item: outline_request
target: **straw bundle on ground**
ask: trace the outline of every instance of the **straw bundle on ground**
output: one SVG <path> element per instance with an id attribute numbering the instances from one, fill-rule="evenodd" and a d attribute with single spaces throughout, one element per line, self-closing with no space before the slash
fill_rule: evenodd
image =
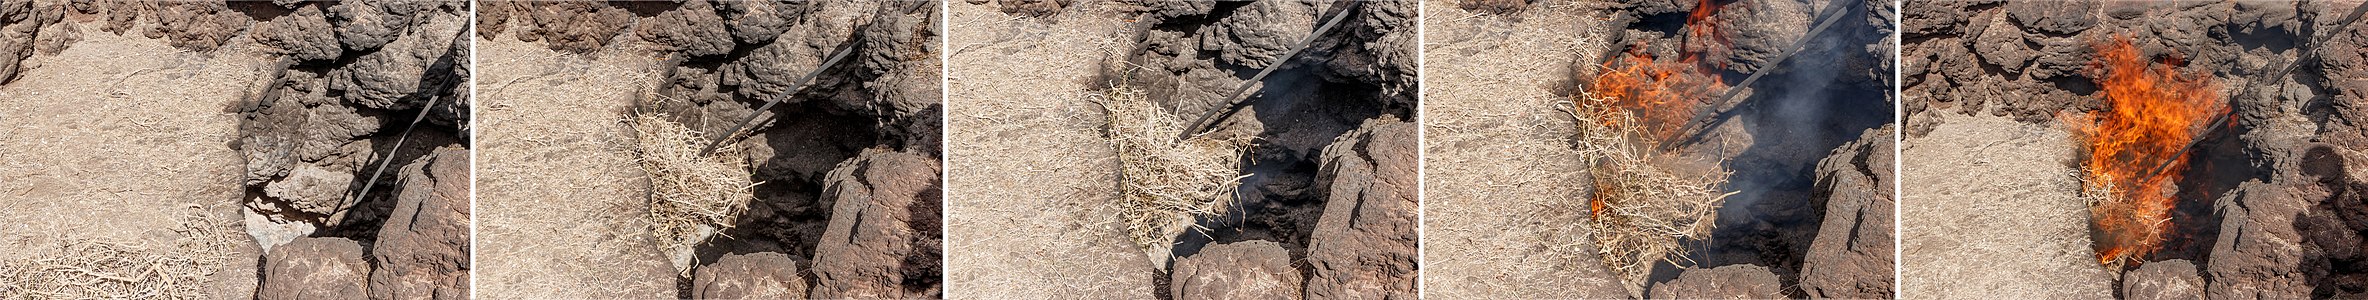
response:
<path id="1" fill-rule="evenodd" d="M 1102 133 L 1110 140 L 1119 164 L 1118 206 L 1133 241 L 1144 248 L 1156 266 L 1163 270 L 1175 237 L 1192 226 L 1194 217 L 1222 214 L 1222 198 L 1231 196 L 1243 177 L 1237 166 L 1243 151 L 1250 143 L 1250 138 L 1238 135 L 1206 134 L 1179 141 L 1175 139 L 1189 126 L 1186 121 L 1149 101 L 1141 91 L 1120 85 L 1096 95 L 1094 101 L 1104 109 L 1106 118 Z"/>
<path id="2" fill-rule="evenodd" d="M 654 238 L 670 257 L 680 276 L 687 276 L 694 265 L 695 247 L 734 224 L 737 217 L 745 211 L 753 196 L 751 189 L 754 185 L 743 154 L 736 147 L 725 145 L 706 157 L 698 153 L 709 140 L 706 136 L 668 119 L 665 114 L 645 111 L 631 116 L 628 122 L 635 134 L 637 158 L 649 181 L 647 221 Z"/>
<path id="3" fill-rule="evenodd" d="M 1583 159 L 1591 163 L 1590 176 L 1593 189 L 1588 195 L 1593 242 L 1606 268 L 1618 274 L 1631 294 L 1641 297 L 1643 284 L 1655 263 L 1666 260 L 1682 266 L 1687 264 L 1685 243 L 1706 239 L 1713 228 L 1718 208 L 1732 192 L 1722 193 L 1717 190 L 1731 172 L 1723 169 L 1681 173 L 1659 163 L 1672 158 L 1653 149 L 1660 142 L 1653 139 L 1631 113 L 1604 99 L 1581 97 L 1583 101 L 1568 109 L 1576 120 L 1578 152 Z"/>
<path id="4" fill-rule="evenodd" d="M 179 217 L 176 231 L 182 236 L 174 244 L 161 247 L 83 240 L 67 241 L 58 251 L 45 253 L 26 261 L 0 262 L 0 293 L 10 299 L 203 299 L 209 297 L 209 278 L 232 261 L 233 244 L 240 239 L 229 228 L 234 225 L 207 216 L 203 209 L 192 206 L 190 213 Z"/>

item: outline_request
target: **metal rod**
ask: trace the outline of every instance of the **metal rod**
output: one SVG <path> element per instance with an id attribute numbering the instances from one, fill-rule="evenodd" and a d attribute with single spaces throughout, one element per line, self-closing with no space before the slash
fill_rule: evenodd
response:
<path id="1" fill-rule="evenodd" d="M 361 191 L 352 197 L 352 202 L 359 202 L 362 198 L 367 196 L 381 177 L 386 169 L 391 163 L 413 130 L 417 128 L 417 124 L 421 122 L 432 108 L 440 99 L 441 95 L 429 96 L 428 101 L 421 106 L 419 112 L 402 133 L 391 147 Z"/>
<path id="2" fill-rule="evenodd" d="M 822 64 L 814 70 L 792 83 L 787 92 L 781 95 L 777 95 L 755 110 L 730 130 L 723 132 L 700 151 L 699 156 L 705 156 L 711 153 L 726 140 L 732 138 L 739 131 L 750 125 L 761 116 L 767 113 L 770 108 L 780 103 L 785 99 L 793 97 L 812 80 L 825 71 L 851 54 L 856 47 L 854 41 L 849 41 L 841 50 L 829 58 Z"/>
<path id="3" fill-rule="evenodd" d="M 1688 141 L 1698 139 L 1700 135 L 1708 131 L 1706 127 L 1712 122 L 1707 120 L 1715 119 L 1706 117 L 1726 114 L 1727 110 L 1718 110 L 1718 107 L 1725 105 L 1741 94 L 1743 89 L 1778 68 L 1808 46 L 1818 34 L 1828 29 L 1846 14 L 1845 10 L 1852 4 L 1862 1 L 1836 1 L 1829 3 L 1822 20 L 1779 56 L 1735 85 L 1729 87 L 1703 111 L 1717 110 L 1717 113 L 1709 114 L 1698 113 L 1678 133 L 1692 133 L 1676 135 L 1688 138 L 1662 141 L 1658 148 L 1667 150 L 1683 143 L 1677 141 Z"/>
<path id="4" fill-rule="evenodd" d="M 1178 136 L 1176 140 L 1183 140 L 1193 136 L 1205 133 L 1203 127 L 1214 126 L 1206 122 L 1221 114 L 1230 116 L 1231 112 L 1236 111 L 1243 105 L 1247 103 L 1245 95 L 1253 86 L 1261 83 L 1264 78 L 1288 63 L 1300 53 L 1305 51 L 1314 41 L 1322 36 L 1352 13 L 1362 1 L 1349 1 L 1339 14 L 1335 15 L 1300 41 L 1295 49 L 1262 70 L 1247 81 L 1240 84 L 1225 99 L 1229 101 L 1226 106 L 1213 109 L 1203 113 L 1197 118 Z"/>

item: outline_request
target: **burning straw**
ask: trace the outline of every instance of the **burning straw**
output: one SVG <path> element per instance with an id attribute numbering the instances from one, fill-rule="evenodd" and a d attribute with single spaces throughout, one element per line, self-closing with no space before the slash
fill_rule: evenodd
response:
<path id="1" fill-rule="evenodd" d="M 688 276 L 694 264 L 695 247 L 727 228 L 731 227 L 753 198 L 751 189 L 754 185 L 743 154 L 735 147 L 723 147 L 708 157 L 698 155 L 701 146 L 708 141 L 705 136 L 678 123 L 668 120 L 665 114 L 652 111 L 639 111 L 629 118 L 628 125 L 634 132 L 637 141 L 635 151 L 640 166 L 646 172 L 650 186 L 647 194 L 649 228 L 662 249 L 669 255 L 680 276 Z"/>
<path id="2" fill-rule="evenodd" d="M 1213 134 L 1190 137 L 1180 141 L 1175 139 L 1191 124 L 1148 100 L 1143 92 L 1126 86 L 1117 86 L 1091 97 L 1105 112 L 1104 136 L 1109 139 L 1119 163 L 1118 206 L 1132 240 L 1154 258 L 1155 265 L 1162 266 L 1174 237 L 1193 224 L 1193 217 L 1222 214 L 1221 197 L 1231 196 L 1243 177 L 1237 165 L 1243 151 L 1250 143 L 1249 136 Z"/>
<path id="3" fill-rule="evenodd" d="M 2170 226 L 2169 213 L 2176 204 L 2175 185 L 2186 166 L 2183 150 L 2199 133 L 2195 129 L 2226 109 L 2213 100 L 2219 99 L 2216 86 L 2204 74 L 2183 74 L 2171 66 L 2177 64 L 2176 57 L 2162 64 L 2151 64 L 2126 37 L 2117 37 L 2114 41 L 2097 45 L 2096 77 L 2107 109 L 2069 120 L 2086 158 L 2083 162 L 2083 197 L 2090 200 L 2095 244 L 2100 264 L 2114 265 L 2145 256 L 2159 249 Z"/>
<path id="4" fill-rule="evenodd" d="M 1666 261 L 1681 265 L 1688 264 L 1686 243 L 1706 239 L 1714 227 L 1717 209 L 1731 193 L 1718 192 L 1731 172 L 1718 167 L 1706 170 L 1672 168 L 1675 157 L 1656 148 L 1663 140 L 1677 138 L 1677 130 L 1699 112 L 1695 109 L 1726 87 L 1699 61 L 1700 53 L 1687 52 L 1675 60 L 1657 60 L 1639 45 L 1619 57 L 1606 61 L 1575 103 L 1565 109 L 1577 123 L 1577 152 L 1590 165 L 1589 222 L 1594 244 L 1606 268 L 1618 274 L 1631 295 L 1642 296 L 1643 286 L 1656 262 Z M 1692 40 L 1716 40 L 1707 33 L 1707 11 L 1715 7 L 1703 7 L 1690 17 L 1688 27 L 1703 36 Z"/>
<path id="5" fill-rule="evenodd" d="M 1713 229 L 1718 207 L 1735 192 L 1719 193 L 1718 188 L 1731 172 L 1722 169 L 1709 171 L 1707 175 L 1685 176 L 1654 162 L 1668 160 L 1667 154 L 1651 151 L 1657 141 L 1629 109 L 1614 105 L 1619 101 L 1582 95 L 1582 101 L 1567 110 L 1577 120 L 1578 152 L 1585 161 L 1592 162 L 1590 173 L 1593 189 L 1589 195 L 1590 223 L 1596 248 L 1606 268 L 1618 274 L 1632 295 L 1641 295 L 1642 287 L 1655 263 L 1663 261 L 1684 265 L 1687 249 L 1682 243 L 1706 239 Z"/>
<path id="6" fill-rule="evenodd" d="M 234 242 L 239 240 L 230 229 L 233 224 L 207 217 L 203 209 L 192 206 L 189 213 L 178 217 L 177 231 L 182 237 L 173 244 L 162 248 L 109 242 L 78 240 L 69 241 L 59 249 L 24 261 L 0 262 L 0 294 L 12 298 L 47 299 L 208 299 L 209 278 L 232 261 Z"/>

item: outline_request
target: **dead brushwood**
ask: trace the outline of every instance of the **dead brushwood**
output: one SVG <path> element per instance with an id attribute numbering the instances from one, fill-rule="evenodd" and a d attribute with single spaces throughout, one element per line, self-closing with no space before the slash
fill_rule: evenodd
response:
<path id="1" fill-rule="evenodd" d="M 1128 229 L 1128 236 L 1152 257 L 1155 265 L 1161 268 L 1175 236 L 1192 226 L 1193 217 L 1223 214 L 1222 197 L 1231 197 L 1244 176 L 1237 165 L 1243 152 L 1251 143 L 1249 136 L 1213 134 L 1176 139 L 1188 126 L 1181 117 L 1171 113 L 1151 102 L 1142 91 L 1120 85 L 1088 97 L 1102 108 L 1106 116 L 1102 134 L 1109 140 L 1119 162 L 1117 206 Z"/>
<path id="2" fill-rule="evenodd" d="M 54 252 L 47 252 L 24 261 L 0 262 L 0 294 L 11 299 L 209 299 L 209 278 L 232 262 L 234 242 L 240 241 L 231 228 L 236 224 L 209 217 L 202 208 L 192 206 L 189 213 L 177 217 L 176 231 L 181 237 L 172 244 L 161 247 L 101 241 L 79 240 L 68 241 Z"/>
<path id="3" fill-rule="evenodd" d="M 665 113 L 638 109 L 626 121 L 634 132 L 636 161 L 646 174 L 649 187 L 647 196 L 648 210 L 646 217 L 652 237 L 670 257 L 680 276 L 688 276 L 694 265 L 695 247 L 732 226 L 753 199 L 752 188 L 756 185 L 751 178 L 744 154 L 735 146 L 722 147 L 710 155 L 698 155 L 707 136 L 669 119 Z"/>
<path id="4" fill-rule="evenodd" d="M 1578 103 L 1566 105 L 1564 110 L 1576 119 L 1577 151 L 1591 166 L 1589 176 L 1593 190 L 1588 193 L 1589 223 L 1595 247 L 1607 269 L 1619 275 L 1632 296 L 1641 296 L 1643 285 L 1656 262 L 1667 261 L 1680 266 L 1688 265 L 1686 244 L 1706 239 L 1714 227 L 1718 207 L 1735 192 L 1718 192 L 1732 172 L 1721 168 L 1698 172 L 1679 172 L 1670 161 L 1676 158 L 1654 150 L 1660 141 L 1653 140 L 1632 113 L 1608 100 L 1582 95 Z"/>

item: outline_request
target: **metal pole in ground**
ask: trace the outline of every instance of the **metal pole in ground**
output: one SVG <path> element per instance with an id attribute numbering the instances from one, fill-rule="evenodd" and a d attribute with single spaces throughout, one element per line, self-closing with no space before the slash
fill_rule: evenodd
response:
<path id="1" fill-rule="evenodd" d="M 787 98 L 793 97 L 812 80 L 825 71 L 851 54 L 856 47 L 855 42 L 851 40 L 841 47 L 842 49 L 828 59 L 813 71 L 794 82 L 785 94 L 776 96 L 758 108 L 731 129 L 723 132 L 700 151 L 698 155 L 703 156 L 711 154 L 724 141 L 729 139 L 767 113 L 770 108 L 780 103 Z"/>

